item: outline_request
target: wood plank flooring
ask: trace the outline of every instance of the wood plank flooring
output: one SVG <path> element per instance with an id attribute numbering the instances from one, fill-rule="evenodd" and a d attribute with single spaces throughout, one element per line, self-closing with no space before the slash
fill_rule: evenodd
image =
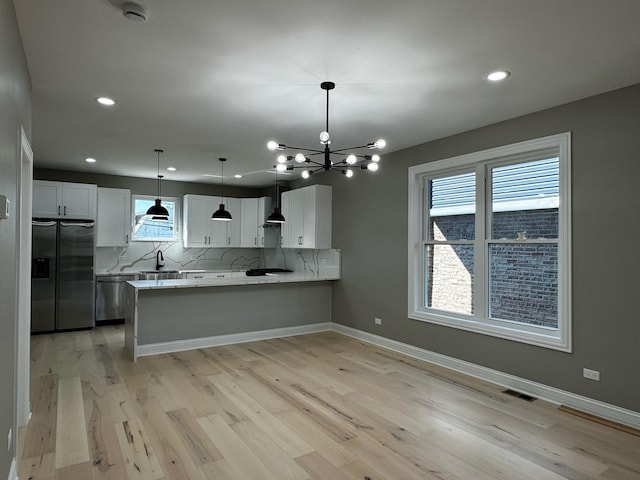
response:
<path id="1" fill-rule="evenodd" d="M 142 358 L 136 365 L 126 359 L 122 326 L 108 326 L 86 331 L 32 337 L 32 421 L 19 432 L 20 480 L 170 480 L 305 480 L 309 479 L 348 480 L 472 479 L 477 480 L 561 479 L 640 480 L 640 437 L 557 410 L 554 405 L 538 400 L 531 403 L 502 393 L 501 388 L 330 332 Z"/>

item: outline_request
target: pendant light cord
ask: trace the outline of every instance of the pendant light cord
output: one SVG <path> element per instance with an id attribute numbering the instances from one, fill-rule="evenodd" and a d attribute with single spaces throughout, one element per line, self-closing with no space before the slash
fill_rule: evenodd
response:
<path id="1" fill-rule="evenodd" d="M 221 163 L 221 192 L 222 204 L 224 204 L 224 162 L 227 160 L 224 158 L 218 158 Z"/>
<path id="2" fill-rule="evenodd" d="M 157 157 L 157 169 L 158 189 L 158 198 L 161 199 L 161 181 L 163 177 L 160 173 L 160 167 L 159 162 L 160 164 L 160 154 L 164 151 L 160 149 L 156 149 Z"/>
<path id="3" fill-rule="evenodd" d="M 279 210 L 279 191 L 278 178 L 278 174 L 277 169 L 275 175 L 276 193 L 276 206 Z"/>
<path id="4" fill-rule="evenodd" d="M 329 133 L 329 89 L 327 89 L 326 92 L 326 132 Z"/>

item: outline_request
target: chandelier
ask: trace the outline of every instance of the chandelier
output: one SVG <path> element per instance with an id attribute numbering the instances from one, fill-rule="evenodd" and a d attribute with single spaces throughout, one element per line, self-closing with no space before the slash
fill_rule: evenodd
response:
<path id="1" fill-rule="evenodd" d="M 363 145 L 338 149 L 330 149 L 331 139 L 329 132 L 329 92 L 335 88 L 335 83 L 327 81 L 320 84 L 321 89 L 326 90 L 326 129 L 319 134 L 320 144 L 324 146 L 320 149 L 294 147 L 285 145 L 272 140 L 267 143 L 268 150 L 277 151 L 293 150 L 298 152 L 293 155 L 280 154 L 277 159 L 276 171 L 283 172 L 288 170 L 303 169 L 302 177 L 306 179 L 316 172 L 335 171 L 343 174 L 349 178 L 353 176 L 355 170 L 359 169 L 374 172 L 378 169 L 380 156 L 376 154 L 361 154 L 352 152 L 363 149 L 376 150 L 386 147 L 386 141 L 382 139 Z"/>

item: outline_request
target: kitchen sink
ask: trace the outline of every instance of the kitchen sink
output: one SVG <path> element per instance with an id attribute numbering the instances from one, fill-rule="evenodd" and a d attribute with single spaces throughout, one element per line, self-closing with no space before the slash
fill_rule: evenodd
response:
<path id="1" fill-rule="evenodd" d="M 151 280 L 174 279 L 178 279 L 182 278 L 181 273 L 177 270 L 164 270 L 160 271 L 154 270 L 148 270 L 146 271 L 140 271 L 139 274 L 140 280 Z"/>

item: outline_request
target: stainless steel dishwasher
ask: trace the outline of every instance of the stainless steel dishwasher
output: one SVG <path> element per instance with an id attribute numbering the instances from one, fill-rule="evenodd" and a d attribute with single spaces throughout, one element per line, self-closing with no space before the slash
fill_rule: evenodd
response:
<path id="1" fill-rule="evenodd" d="M 95 318 L 97 324 L 114 323 L 123 321 L 125 316 L 125 289 L 127 281 L 133 281 L 138 278 L 134 273 L 129 275 L 120 275 L 98 276 L 96 279 L 96 293 Z"/>

